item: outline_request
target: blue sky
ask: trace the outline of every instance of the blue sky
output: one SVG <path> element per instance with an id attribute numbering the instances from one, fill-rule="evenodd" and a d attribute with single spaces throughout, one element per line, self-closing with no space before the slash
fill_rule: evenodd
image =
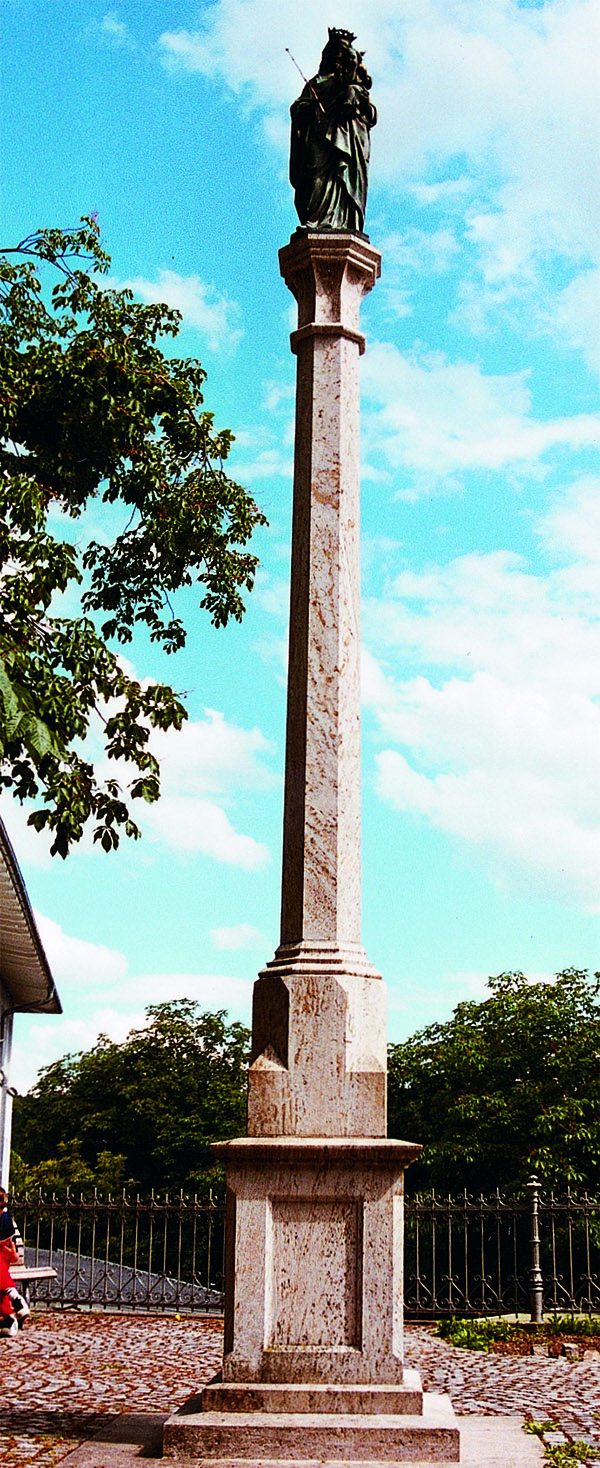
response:
<path id="1" fill-rule="evenodd" d="M 100 1029 L 121 1039 L 150 1002 L 187 995 L 248 1020 L 252 980 L 278 942 L 294 370 L 289 344 L 293 304 L 279 276 L 277 253 L 296 225 L 287 177 L 288 109 L 299 88 L 286 45 L 308 75 L 315 71 L 328 24 L 354 28 L 366 53 L 378 107 L 366 228 L 383 256 L 382 279 L 362 310 L 369 348 L 362 362 L 363 556 L 364 942 L 388 984 L 392 1040 L 449 1015 L 458 999 L 483 995 L 487 974 L 514 967 L 541 977 L 569 964 L 600 969 L 600 583 L 598 151 L 598 8 L 585 0 L 404 0 L 292 5 L 284 0 L 137 0 L 110 8 L 93 0 L 9 0 L 4 9 L 2 243 L 9 246 L 38 226 L 71 224 L 96 209 L 114 274 L 145 300 L 166 299 L 184 314 L 177 351 L 199 356 L 208 370 L 207 403 L 237 435 L 231 470 L 250 487 L 271 522 L 256 540 L 262 566 L 244 623 L 216 633 L 187 593 L 188 647 L 174 662 L 136 640 L 130 658 L 143 677 L 166 677 L 186 693 L 190 719 L 183 734 L 161 740 L 164 800 L 143 814 L 144 840 L 109 857 L 83 843 L 64 864 L 52 859 L 10 799 L 2 806 L 64 1003 L 64 1019 L 19 1019 L 14 1080 L 25 1088 L 41 1063 L 92 1043 Z"/>

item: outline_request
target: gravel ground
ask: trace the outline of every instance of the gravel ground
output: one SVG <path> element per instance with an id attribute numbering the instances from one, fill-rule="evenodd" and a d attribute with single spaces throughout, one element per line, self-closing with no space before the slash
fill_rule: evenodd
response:
<path id="1" fill-rule="evenodd" d="M 104 1417 L 124 1412 L 169 1412 L 213 1375 L 221 1359 L 222 1327 L 218 1319 L 46 1312 L 33 1314 L 16 1340 L 0 1340 L 0 1462 L 8 1466 L 54 1468 L 79 1444 L 92 1436 Z M 530 1412 L 535 1418 L 557 1418 L 566 1432 L 600 1446 L 600 1363 L 503 1356 L 465 1351 L 436 1339 L 425 1327 L 408 1326 L 407 1331 L 407 1363 L 420 1369 L 426 1389 L 450 1392 L 457 1413 L 502 1414 Z"/>

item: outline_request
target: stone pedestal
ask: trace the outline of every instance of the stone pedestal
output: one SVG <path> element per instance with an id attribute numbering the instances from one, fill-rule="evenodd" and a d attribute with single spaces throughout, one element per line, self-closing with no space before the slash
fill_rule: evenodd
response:
<path id="1" fill-rule="evenodd" d="M 360 761 L 359 357 L 365 346 L 359 327 L 360 302 L 380 273 L 380 256 L 362 235 L 298 232 L 280 255 L 281 272 L 298 302 L 298 327 L 290 341 L 297 358 L 296 426 L 283 855 L 281 943 L 254 987 L 247 1137 L 214 1148 L 226 1164 L 228 1207 L 224 1361 L 221 1377 L 164 1425 L 166 1456 L 229 1459 L 459 1461 L 459 1436 L 449 1401 L 423 1395 L 417 1374 L 403 1370 L 403 1170 L 421 1151 L 417 1144 L 386 1140 L 386 988 L 361 946 Z"/>
<path id="2" fill-rule="evenodd" d="M 227 1164 L 229 1212 L 226 1229 L 231 1253 L 227 1263 L 226 1296 L 228 1302 L 223 1369 L 223 1382 L 311 1383 L 403 1386 L 402 1296 L 403 1171 L 419 1149 L 398 1141 L 338 1138 L 250 1138 L 220 1145 L 217 1153 Z"/>

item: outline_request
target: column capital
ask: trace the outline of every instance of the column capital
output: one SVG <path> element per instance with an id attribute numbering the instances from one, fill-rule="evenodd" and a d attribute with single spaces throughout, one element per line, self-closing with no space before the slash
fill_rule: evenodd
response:
<path id="1" fill-rule="evenodd" d="M 359 311 L 362 298 L 373 288 L 381 272 L 381 256 L 365 236 L 332 231 L 319 233 L 298 231 L 279 253 L 280 272 L 298 304 L 298 329 L 292 335 L 292 350 L 296 350 L 300 341 L 311 335 L 339 335 L 355 340 L 363 352 L 364 338 L 359 330 Z"/>

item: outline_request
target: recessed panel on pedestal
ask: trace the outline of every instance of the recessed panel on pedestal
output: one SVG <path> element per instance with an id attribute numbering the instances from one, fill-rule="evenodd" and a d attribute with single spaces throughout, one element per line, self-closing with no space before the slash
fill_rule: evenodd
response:
<path id="1" fill-rule="evenodd" d="M 267 1247 L 267 1280 L 266 1347 L 361 1348 L 362 1201 L 320 1198 L 292 1199 L 288 1197 L 270 1200 Z"/>

